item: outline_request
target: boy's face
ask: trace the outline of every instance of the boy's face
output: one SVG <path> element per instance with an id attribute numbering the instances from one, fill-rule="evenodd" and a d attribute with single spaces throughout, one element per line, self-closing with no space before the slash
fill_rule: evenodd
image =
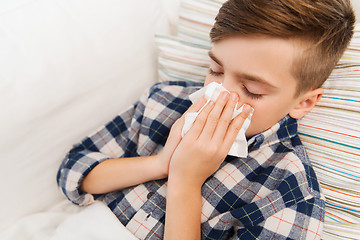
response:
<path id="1" fill-rule="evenodd" d="M 214 81 L 221 82 L 225 88 L 232 92 L 236 92 L 239 96 L 239 100 L 240 104 L 247 103 L 255 109 L 251 123 L 246 133 L 248 138 L 258 134 L 268 129 L 288 114 L 295 118 L 300 118 L 299 114 L 291 114 L 304 104 L 304 94 L 295 98 L 296 85 L 296 81 L 291 72 L 292 64 L 295 58 L 299 53 L 299 48 L 295 45 L 293 41 L 266 37 L 254 37 L 234 36 L 216 42 L 209 54 L 211 61 L 209 72 L 206 78 L 205 85 Z"/>

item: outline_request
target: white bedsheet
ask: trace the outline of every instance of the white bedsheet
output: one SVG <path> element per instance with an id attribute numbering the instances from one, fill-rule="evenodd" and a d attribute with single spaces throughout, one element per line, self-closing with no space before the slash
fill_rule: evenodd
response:
<path id="1" fill-rule="evenodd" d="M 80 208 L 66 201 L 46 212 L 30 215 L 20 220 L 4 232 L 0 234 L 0 239 L 5 240 L 25 240 L 29 239 L 34 240 L 110 240 L 116 239 L 125 240 L 136 240 L 137 238 L 125 228 L 107 206 L 103 202 L 98 202 L 86 207 Z"/>

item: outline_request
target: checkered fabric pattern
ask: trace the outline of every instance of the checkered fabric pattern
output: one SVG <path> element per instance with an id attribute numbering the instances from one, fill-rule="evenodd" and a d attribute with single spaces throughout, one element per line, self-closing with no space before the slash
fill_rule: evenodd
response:
<path id="1" fill-rule="evenodd" d="M 321 193 L 318 181 L 297 133 L 297 121 L 287 116 L 268 130 L 254 137 L 248 141 L 249 154 L 247 158 L 239 158 L 228 156 L 215 173 L 207 179 L 202 188 L 202 239 L 320 239 L 324 220 L 324 198 Z M 180 82 L 164 82 L 156 84 L 147 91 L 137 103 L 73 147 L 60 166 L 57 177 L 59 187 L 73 203 L 81 205 L 91 204 L 95 199 L 104 201 L 124 225 L 140 239 L 162 239 L 164 230 L 167 184 L 166 179 L 148 182 L 106 194 L 93 196 L 79 190 L 82 180 L 96 165 L 109 158 L 144 156 L 158 153 L 165 143 L 171 126 L 186 110 L 191 104 L 187 96 L 199 89 L 201 83 Z"/>

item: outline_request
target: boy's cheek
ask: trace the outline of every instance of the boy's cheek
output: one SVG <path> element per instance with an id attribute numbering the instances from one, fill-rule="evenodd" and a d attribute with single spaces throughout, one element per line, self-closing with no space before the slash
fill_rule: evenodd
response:
<path id="1" fill-rule="evenodd" d="M 204 87 L 211 83 L 212 82 L 214 82 L 208 79 L 210 78 L 207 77 L 204 82 Z"/>
<path id="2" fill-rule="evenodd" d="M 263 132 L 268 129 L 272 127 L 276 122 L 273 125 L 271 122 L 272 119 L 267 116 L 265 115 L 267 114 L 262 115 L 260 111 L 255 108 L 249 127 L 246 132 L 246 137 L 249 138 L 250 138 L 258 134 Z"/>
<path id="3" fill-rule="evenodd" d="M 204 82 L 204 86 L 206 86 L 211 83 L 214 82 L 222 83 L 221 82 L 220 80 L 219 82 L 219 79 L 215 77 L 210 75 L 211 74 L 207 74 L 207 75 Z"/>

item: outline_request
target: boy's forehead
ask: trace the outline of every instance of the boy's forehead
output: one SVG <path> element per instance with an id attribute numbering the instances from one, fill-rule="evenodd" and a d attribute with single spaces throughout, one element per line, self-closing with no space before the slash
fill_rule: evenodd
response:
<path id="1" fill-rule="evenodd" d="M 277 90 L 285 87 L 289 89 L 292 85 L 295 91 L 297 82 L 292 73 L 293 64 L 300 52 L 299 50 L 299 46 L 296 41 L 278 38 L 259 36 L 237 36 L 235 37 L 229 37 L 214 43 L 212 48 L 209 52 L 209 57 L 217 64 L 225 69 L 230 69 L 233 75 L 240 79 L 246 80 L 253 83 L 259 84 L 271 90 Z"/>
<path id="2" fill-rule="evenodd" d="M 256 83 L 261 84 L 271 89 L 276 89 L 279 87 L 277 87 L 270 83 L 271 82 L 265 79 L 260 76 L 256 75 L 256 73 L 251 74 L 249 73 L 242 72 L 238 71 L 240 72 L 235 72 L 234 74 L 236 78 L 241 79 L 247 80 Z M 220 66 L 223 66 L 223 64 L 216 56 L 211 49 L 208 53 L 209 57 Z"/>

